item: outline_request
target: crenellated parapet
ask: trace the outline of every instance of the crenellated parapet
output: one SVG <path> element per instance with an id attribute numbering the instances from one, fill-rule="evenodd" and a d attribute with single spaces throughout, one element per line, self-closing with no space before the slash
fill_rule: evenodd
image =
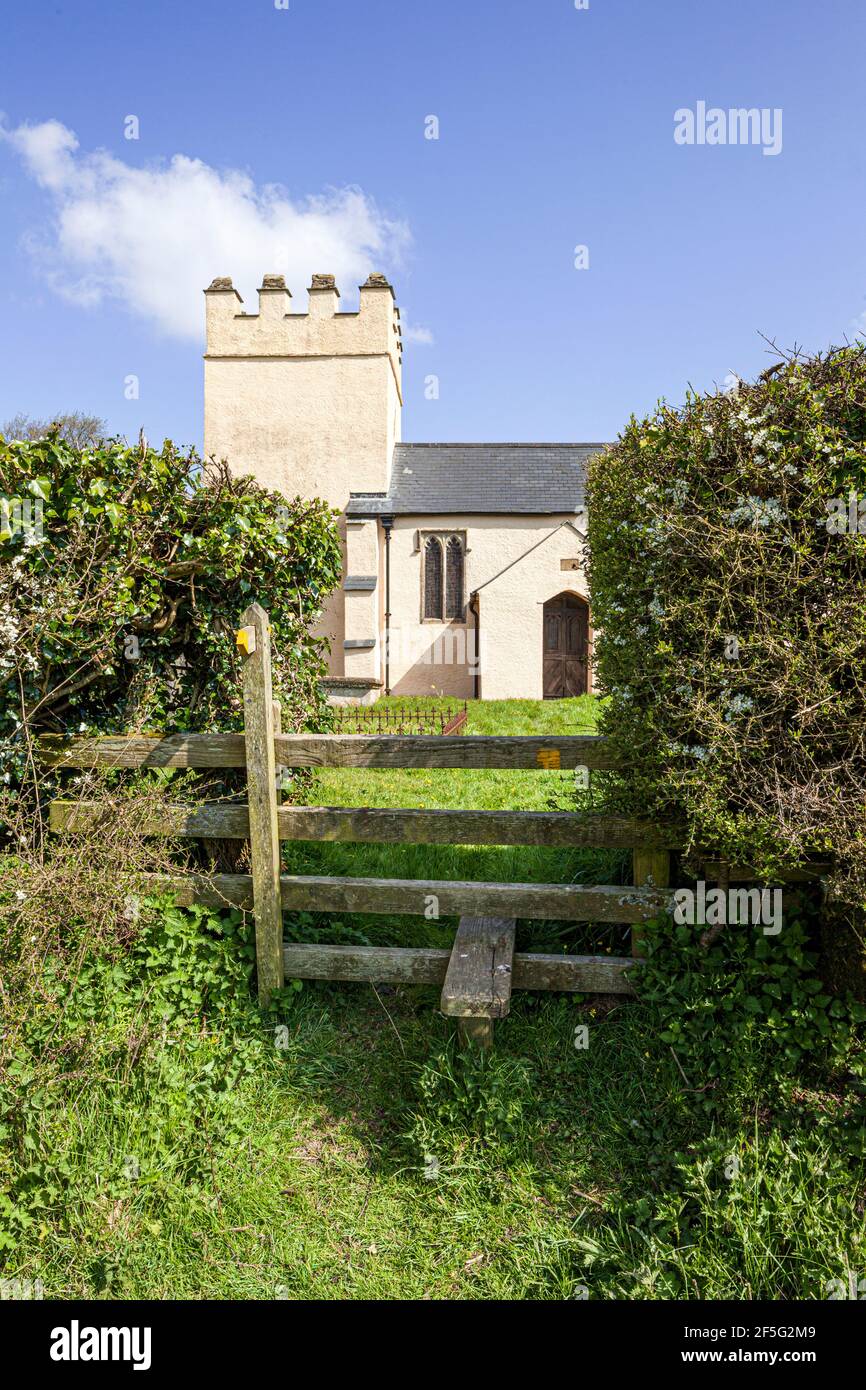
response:
<path id="1" fill-rule="evenodd" d="M 293 312 L 291 294 L 282 275 L 266 274 L 258 291 L 258 314 L 243 311 L 243 301 L 229 277 L 216 277 L 206 291 L 206 357 L 211 358 L 389 356 L 399 391 L 401 376 L 402 350 L 400 313 L 394 301 L 393 288 L 385 276 L 374 272 L 360 288 L 360 305 L 358 311 L 340 312 L 340 294 L 332 274 L 314 274 L 309 288 L 307 313 Z"/>

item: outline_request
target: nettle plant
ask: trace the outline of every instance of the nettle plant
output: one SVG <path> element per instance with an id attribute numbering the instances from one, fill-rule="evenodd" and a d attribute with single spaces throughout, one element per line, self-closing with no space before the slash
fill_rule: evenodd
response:
<path id="1" fill-rule="evenodd" d="M 692 843 L 732 862 L 752 863 L 763 875 L 799 865 L 811 854 L 834 856 L 831 890 L 846 905 L 866 903 L 866 528 L 858 524 L 866 488 L 866 348 L 857 344 L 810 359 L 790 358 L 766 370 L 754 384 L 736 383 L 728 393 L 689 395 L 679 410 L 662 403 L 651 417 L 632 420 L 616 444 L 591 465 L 589 504 L 589 555 L 600 682 L 609 697 L 602 718 L 603 732 L 626 753 L 633 770 L 617 787 L 623 804 L 642 813 L 684 820 Z"/>
<path id="2" fill-rule="evenodd" d="M 234 631 L 242 611 L 255 598 L 269 610 L 273 627 L 275 683 L 286 729 L 307 727 L 323 708 L 317 682 L 324 669 L 324 644 L 309 632 L 324 599 L 340 579 L 340 548 L 334 513 L 322 501 L 289 500 L 263 489 L 252 478 L 233 478 L 224 464 L 201 462 L 194 450 L 180 451 L 167 440 L 160 450 L 116 440 L 76 449 L 55 432 L 35 441 L 0 440 L 0 775 L 12 792 L 30 767 L 31 739 L 39 734 L 230 729 L 242 728 L 242 702 Z"/>

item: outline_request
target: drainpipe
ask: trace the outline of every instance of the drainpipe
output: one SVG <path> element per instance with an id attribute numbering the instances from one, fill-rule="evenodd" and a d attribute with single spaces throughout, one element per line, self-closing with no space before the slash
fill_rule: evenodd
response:
<path id="1" fill-rule="evenodd" d="M 391 694 L 390 683 L 390 548 L 391 531 L 393 526 L 393 516 L 382 517 L 382 523 L 385 539 L 385 692 L 386 697 Z"/>
<path id="2" fill-rule="evenodd" d="M 470 596 L 469 607 L 474 616 L 475 622 L 474 628 L 475 648 L 474 699 L 480 699 L 480 602 L 478 592 L 474 591 Z"/>

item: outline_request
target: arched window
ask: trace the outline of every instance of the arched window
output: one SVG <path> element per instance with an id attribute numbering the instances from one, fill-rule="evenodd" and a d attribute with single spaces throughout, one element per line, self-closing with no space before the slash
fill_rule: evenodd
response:
<path id="1" fill-rule="evenodd" d="M 427 534 L 423 547 L 422 593 L 422 615 L 424 620 L 465 622 L 465 561 L 466 547 L 464 534 Z"/>
<path id="2" fill-rule="evenodd" d="M 441 619 L 443 615 L 443 560 L 442 545 L 434 535 L 427 540 L 424 552 L 424 619 Z"/>
<path id="3" fill-rule="evenodd" d="M 445 618 L 463 622 L 464 614 L 464 561 L 463 546 L 459 537 L 453 536 L 447 541 L 445 568 Z"/>

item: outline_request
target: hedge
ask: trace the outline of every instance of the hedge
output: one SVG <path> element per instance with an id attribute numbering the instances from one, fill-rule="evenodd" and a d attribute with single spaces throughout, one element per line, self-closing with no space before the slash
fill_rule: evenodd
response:
<path id="1" fill-rule="evenodd" d="M 770 874 L 800 865 L 811 855 L 834 857 L 830 894 L 847 909 L 866 903 L 866 351 L 859 343 L 812 358 L 789 358 L 728 392 L 689 395 L 680 409 L 663 403 L 646 419 L 633 418 L 616 443 L 591 464 L 588 542 L 599 682 L 607 694 L 601 729 L 634 765 L 616 789 L 622 807 L 686 823 L 690 846 Z"/>
<path id="2" fill-rule="evenodd" d="M 241 729 L 242 705 L 234 631 L 241 612 L 255 598 L 269 610 L 273 627 L 276 695 L 283 700 L 285 728 L 304 728 L 321 715 L 322 700 L 317 682 L 324 670 L 324 647 L 309 629 L 340 576 L 340 548 L 334 513 L 321 501 L 290 500 L 260 487 L 252 478 L 233 478 L 224 465 L 202 462 L 193 450 L 180 451 L 167 440 L 159 450 L 115 440 L 78 450 L 54 432 L 34 442 L 0 438 L 0 776 L 13 790 L 26 768 L 29 737 L 47 732 L 94 732 Z"/>

